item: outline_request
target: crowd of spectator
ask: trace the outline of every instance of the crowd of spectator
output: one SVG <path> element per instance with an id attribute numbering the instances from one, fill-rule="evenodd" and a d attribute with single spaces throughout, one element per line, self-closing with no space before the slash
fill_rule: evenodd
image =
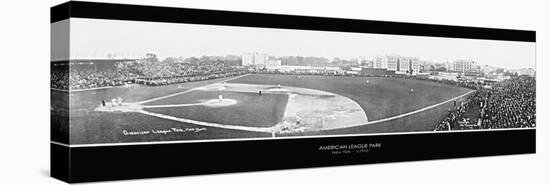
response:
<path id="1" fill-rule="evenodd" d="M 181 63 L 169 62 L 146 62 L 143 64 L 139 65 L 137 70 L 140 75 L 135 81 L 141 84 L 156 86 L 161 85 L 166 85 L 179 83 L 183 83 L 220 78 L 244 74 L 246 70 L 230 65 L 228 65 L 221 61 L 211 61 L 209 62 Z"/>
<path id="2" fill-rule="evenodd" d="M 206 74 L 191 76 L 168 77 L 162 78 L 150 78 L 136 79 L 135 82 L 139 84 L 141 84 L 153 86 L 158 86 L 174 84 L 183 83 L 213 79 L 229 77 L 245 74 L 245 71 L 239 71 L 235 70 L 237 71 L 229 71 L 218 73 L 210 74 Z"/>
<path id="3" fill-rule="evenodd" d="M 51 81 L 51 89 L 72 90 L 89 89 L 124 85 L 126 84 L 137 83 L 154 86 L 197 81 L 240 75 L 246 72 L 244 69 L 233 66 L 226 65 L 222 62 L 210 62 L 186 63 L 164 62 L 157 61 L 151 62 L 146 62 L 133 61 L 131 62 L 122 62 L 107 68 L 97 69 L 84 64 L 71 64 L 70 71 L 68 66 L 52 66 Z"/>
<path id="4" fill-rule="evenodd" d="M 121 70 L 117 69 L 109 70 L 103 70 L 99 71 L 90 69 L 81 70 L 77 69 L 71 69 L 69 73 L 69 87 L 71 90 L 82 89 L 89 89 L 102 87 L 123 85 L 127 83 L 132 82 L 134 75 L 132 75 L 126 71 Z"/>
<path id="5" fill-rule="evenodd" d="M 69 88 L 69 79 L 68 68 L 62 67 L 52 67 L 51 72 L 50 81 L 51 79 L 51 88 L 55 89 L 68 90 Z"/>
<path id="6" fill-rule="evenodd" d="M 459 105 L 455 105 L 448 113 L 444 120 L 435 126 L 435 130 L 452 130 L 475 129 L 521 128 L 530 127 L 536 127 L 536 89 L 536 82 L 533 77 L 521 76 L 498 83 L 488 89 L 479 89 L 472 95 Z"/>

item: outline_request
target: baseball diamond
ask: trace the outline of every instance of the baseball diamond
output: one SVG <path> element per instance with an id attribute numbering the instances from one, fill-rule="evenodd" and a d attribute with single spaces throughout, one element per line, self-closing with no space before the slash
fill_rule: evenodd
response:
<path id="1" fill-rule="evenodd" d="M 185 87 L 178 85 L 156 86 L 135 85 L 73 92 L 57 92 L 53 93 L 69 93 L 71 144 L 155 141 L 218 139 L 320 135 L 327 134 L 376 133 L 411 131 L 431 131 L 435 123 L 442 119 L 454 100 L 458 100 L 475 91 L 466 88 L 427 81 L 408 79 L 372 77 L 315 76 L 279 75 L 267 74 L 248 74 L 240 76 L 188 83 Z M 160 129 L 198 129 L 202 131 L 185 134 L 166 133 L 162 134 L 139 134 L 127 136 L 123 133 Z M 119 104 L 109 102 L 104 106 L 99 104 L 104 97 L 120 97 L 125 100 Z M 414 94 L 407 90 L 411 88 L 415 89 Z"/>

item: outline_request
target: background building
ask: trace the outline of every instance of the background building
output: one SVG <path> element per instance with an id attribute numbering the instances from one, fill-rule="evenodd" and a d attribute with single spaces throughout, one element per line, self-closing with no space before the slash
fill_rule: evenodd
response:
<path id="1" fill-rule="evenodd" d="M 245 66 L 249 66 L 254 65 L 252 66 L 266 65 L 266 61 L 268 60 L 268 55 L 263 53 L 254 52 L 252 53 L 246 53 L 242 55 L 242 65 Z"/>
<path id="2" fill-rule="evenodd" d="M 458 60 L 452 63 L 453 67 L 451 71 L 450 69 L 449 71 L 462 72 L 460 73 L 470 72 L 474 72 L 478 71 L 478 67 L 476 62 L 472 60 Z"/>
<path id="3" fill-rule="evenodd" d="M 454 63 L 448 62 L 446 62 L 444 66 L 447 72 L 448 71 L 455 71 L 455 67 Z"/>
<path id="4" fill-rule="evenodd" d="M 381 69 L 387 69 L 387 57 L 385 56 L 377 56 L 374 62 L 374 68 Z"/>
<path id="5" fill-rule="evenodd" d="M 400 55 L 386 55 L 384 56 L 377 56 L 374 63 L 374 68 L 385 69 L 386 69 L 389 71 L 398 71 Z"/>
<path id="6" fill-rule="evenodd" d="M 267 60 L 265 63 L 266 67 L 271 68 L 276 68 L 282 65 L 282 60 L 278 59 L 269 59 L 271 60 Z"/>
<path id="7" fill-rule="evenodd" d="M 421 63 L 418 58 L 414 57 L 415 58 L 411 58 L 410 64 L 410 68 L 411 72 L 415 74 L 420 72 L 421 70 Z"/>
<path id="8" fill-rule="evenodd" d="M 421 71 L 422 65 L 419 59 L 420 58 L 412 57 L 407 57 L 396 55 L 387 55 L 383 56 L 377 56 L 374 61 L 373 64 L 373 68 L 386 69 L 388 70 L 386 71 L 396 71 L 402 73 L 411 72 L 415 73 L 419 73 Z"/>
<path id="9" fill-rule="evenodd" d="M 399 60 L 400 56 L 396 55 L 388 55 L 390 56 L 386 56 L 387 60 L 387 70 L 390 71 L 398 71 L 399 69 Z"/>
<path id="10" fill-rule="evenodd" d="M 366 68 L 374 68 L 374 61 L 368 60 L 366 62 L 365 60 L 362 64 L 363 67 Z"/>
<path id="11" fill-rule="evenodd" d="M 403 72 L 408 72 L 406 73 L 410 72 L 411 66 L 411 58 L 409 57 L 401 57 L 400 56 L 399 61 L 398 71 Z"/>

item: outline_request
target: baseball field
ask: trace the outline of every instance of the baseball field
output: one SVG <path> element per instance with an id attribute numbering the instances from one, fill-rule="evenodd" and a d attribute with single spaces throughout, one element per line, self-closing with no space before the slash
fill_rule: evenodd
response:
<path id="1" fill-rule="evenodd" d="M 69 106 L 69 118 L 52 119 L 52 132 L 70 134 L 70 144 L 86 144 L 195 140 L 282 137 L 291 136 L 329 135 L 375 133 L 429 131 L 433 130 L 433 126 L 442 120 L 454 101 L 460 101 L 472 90 L 429 81 L 396 78 L 292 75 L 249 74 L 237 77 L 155 87 L 139 85 L 133 85 L 78 92 L 61 92 L 52 90 L 52 115 L 64 110 L 55 104 Z M 119 98 L 124 101 L 111 103 L 111 99 Z M 101 105 L 103 100 L 107 102 L 105 106 Z"/>

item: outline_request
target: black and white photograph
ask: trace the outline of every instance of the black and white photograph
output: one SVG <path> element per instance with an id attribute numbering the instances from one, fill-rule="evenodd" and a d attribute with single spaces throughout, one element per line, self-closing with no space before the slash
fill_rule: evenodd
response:
<path id="1" fill-rule="evenodd" d="M 52 130 L 53 141 L 76 146 L 168 142 L 186 142 L 255 139 L 276 139 L 310 137 L 336 137 L 346 135 L 362 135 L 483 131 L 510 129 L 536 129 L 536 89 L 535 42 L 529 42 L 345 32 L 176 23 L 79 18 L 72 18 L 52 23 L 52 29 L 70 26 L 69 48 L 53 49 L 51 66 Z"/>
<path id="2" fill-rule="evenodd" d="M 3 58 L 1 77 L 2 85 L 0 184 L 65 184 L 69 183 L 134 184 L 255 185 L 310 184 L 314 185 L 355 184 L 500 184 L 548 184 L 549 136 L 547 127 L 550 86 L 546 86 L 550 41 L 549 10 L 543 1 L 476 1 L 396 0 L 374 1 L 341 0 L 335 1 L 289 0 L 212 0 L 190 1 L 158 0 L 49 0 L 45 1 L 8 1 L 1 7 Z"/>

